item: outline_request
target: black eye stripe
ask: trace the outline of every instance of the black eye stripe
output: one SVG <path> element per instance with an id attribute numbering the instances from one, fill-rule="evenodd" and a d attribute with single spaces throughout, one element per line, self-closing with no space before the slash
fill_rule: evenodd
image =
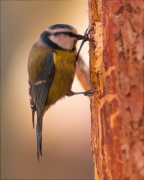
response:
<path id="1" fill-rule="evenodd" d="M 67 35 L 71 37 L 76 37 L 77 39 L 77 35 L 72 33 L 73 32 L 57 32 L 52 35 L 57 36 L 62 34 Z"/>

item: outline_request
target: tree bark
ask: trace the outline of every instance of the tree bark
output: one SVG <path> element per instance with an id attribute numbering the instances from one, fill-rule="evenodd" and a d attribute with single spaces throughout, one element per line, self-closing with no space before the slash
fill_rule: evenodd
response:
<path id="1" fill-rule="evenodd" d="M 140 180 L 144 179 L 144 0 L 89 0 L 89 19 L 91 31 L 90 54 L 90 76 L 92 88 L 96 88 L 97 92 L 91 99 L 91 110 L 92 132 L 92 151 L 94 162 L 94 180 Z"/>

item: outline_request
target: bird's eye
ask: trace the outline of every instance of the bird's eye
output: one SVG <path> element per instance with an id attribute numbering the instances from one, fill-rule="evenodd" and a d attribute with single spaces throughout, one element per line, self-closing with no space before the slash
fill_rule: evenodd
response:
<path id="1" fill-rule="evenodd" d="M 77 43 L 77 39 L 76 40 L 75 38 L 74 43 Z"/>

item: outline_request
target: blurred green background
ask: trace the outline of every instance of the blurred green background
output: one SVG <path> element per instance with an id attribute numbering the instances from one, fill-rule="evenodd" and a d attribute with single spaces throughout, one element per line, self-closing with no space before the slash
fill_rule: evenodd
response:
<path id="1" fill-rule="evenodd" d="M 78 31 L 78 33 L 83 34 L 88 25 L 88 5 L 86 0 L 70 0 L 68 1 L 1 1 L 1 179 L 84 179 L 93 179 L 93 162 L 91 152 L 91 131 L 90 108 L 90 103 L 88 98 L 82 95 L 71 97 L 67 97 L 59 101 L 46 112 L 43 123 L 43 156 L 40 160 L 40 162 L 37 161 L 36 152 L 36 144 L 35 130 L 32 129 L 31 114 L 28 92 L 27 58 L 32 45 L 38 38 L 41 32 L 52 24 L 61 23 L 69 24 L 75 27 Z M 89 63 L 88 54 L 88 42 L 82 49 L 81 54 L 87 64 Z M 77 92 L 83 90 L 76 77 L 73 86 L 73 90 Z"/>

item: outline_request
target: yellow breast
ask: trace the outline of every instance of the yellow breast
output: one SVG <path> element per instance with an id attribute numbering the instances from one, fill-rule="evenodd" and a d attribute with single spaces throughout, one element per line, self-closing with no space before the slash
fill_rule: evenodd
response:
<path id="1" fill-rule="evenodd" d="M 71 52 L 60 50 L 58 50 L 54 52 L 54 56 L 55 70 L 54 78 L 52 84 L 48 93 L 48 97 L 47 99 L 46 106 L 48 106 L 48 107 L 53 104 L 59 99 L 65 96 L 71 89 L 71 88 L 73 81 L 75 73 L 76 57 L 76 52 Z"/>

